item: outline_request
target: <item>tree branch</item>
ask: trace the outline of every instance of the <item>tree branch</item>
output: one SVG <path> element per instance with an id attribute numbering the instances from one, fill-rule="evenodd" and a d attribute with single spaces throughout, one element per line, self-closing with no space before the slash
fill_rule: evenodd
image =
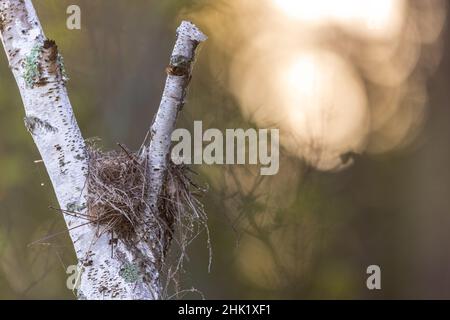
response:
<path id="1" fill-rule="evenodd" d="M 8 62 L 20 91 L 25 110 L 25 125 L 31 134 L 44 162 L 46 168 L 51 180 L 61 208 L 84 208 L 85 204 L 83 195 L 88 165 L 86 155 L 85 144 L 73 113 L 64 82 L 64 77 L 56 44 L 45 37 L 31 1 L 7 0 L 0 0 L 0 23 L 1 39 L 8 58 Z M 69 232 L 74 242 L 77 255 L 81 255 L 85 251 L 82 245 L 85 241 L 81 241 L 83 235 L 89 231 L 87 227 L 81 227 Z M 66 215 L 65 220 L 69 228 L 78 224 L 78 219 Z"/>
<path id="2" fill-rule="evenodd" d="M 191 78 L 192 67 L 194 62 L 196 49 L 200 42 L 204 42 L 207 38 L 195 25 L 187 21 L 183 21 L 177 30 L 177 39 L 172 54 L 169 65 L 166 70 L 168 74 L 160 106 L 151 129 L 151 142 L 147 152 L 148 159 L 150 191 L 149 195 L 150 215 L 154 214 L 157 210 L 157 203 L 166 174 L 171 143 L 171 135 L 176 126 L 177 115 L 184 106 L 187 89 Z"/>

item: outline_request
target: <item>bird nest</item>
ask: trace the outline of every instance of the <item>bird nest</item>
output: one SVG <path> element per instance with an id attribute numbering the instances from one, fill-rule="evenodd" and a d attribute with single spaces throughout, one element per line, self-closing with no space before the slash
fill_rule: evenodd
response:
<path id="1" fill-rule="evenodd" d="M 109 232 L 120 239 L 127 240 L 132 240 L 136 234 L 137 230 L 137 226 L 141 226 L 144 222 L 144 216 L 146 209 L 146 201 L 147 191 L 145 161 L 140 160 L 135 154 L 123 151 L 124 152 L 115 151 L 105 152 L 93 147 L 89 149 L 88 197 L 87 205 L 89 217 L 92 223 L 96 225 L 98 234 Z"/>
<path id="2" fill-rule="evenodd" d="M 121 150 L 104 152 L 92 145 L 88 147 L 89 163 L 89 169 L 87 182 L 88 194 L 87 204 L 89 220 L 96 226 L 98 235 L 108 232 L 114 238 L 128 243 L 138 241 L 143 238 L 139 233 L 147 222 L 149 209 L 148 200 L 148 194 L 149 190 L 146 157 L 142 157 L 136 152 L 132 152 L 121 146 Z M 158 210 L 155 234 L 159 237 L 163 237 L 161 252 L 165 253 L 170 243 L 175 241 L 180 253 L 179 258 L 172 269 L 179 270 L 185 257 L 186 248 L 198 234 L 207 228 L 206 222 L 207 218 L 199 198 L 205 190 L 191 180 L 192 172 L 186 166 L 174 164 L 170 162 L 158 202 Z"/>

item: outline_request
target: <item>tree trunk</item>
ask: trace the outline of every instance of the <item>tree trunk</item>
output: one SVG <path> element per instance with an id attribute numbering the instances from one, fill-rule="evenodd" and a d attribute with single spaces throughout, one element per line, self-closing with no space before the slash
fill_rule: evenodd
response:
<path id="1" fill-rule="evenodd" d="M 87 203 L 88 191 L 86 187 L 89 167 L 89 155 L 71 106 L 65 85 L 66 77 L 62 58 L 54 41 L 49 40 L 45 37 L 31 0 L 0 0 L 0 22 L 1 40 L 8 58 L 9 64 L 20 91 L 25 110 L 25 126 L 31 134 L 40 153 L 50 178 L 70 234 L 81 270 L 78 297 L 82 299 L 161 299 L 160 275 L 162 262 L 165 253 L 157 243 L 169 244 L 164 233 L 156 232 L 153 226 L 158 215 L 158 201 L 165 179 L 171 140 L 170 136 L 175 127 L 177 115 L 183 106 L 187 88 L 191 75 L 191 67 L 197 45 L 207 38 L 190 22 L 183 22 L 177 30 L 177 39 L 167 72 L 168 76 L 160 107 L 151 130 L 150 145 L 143 149 L 141 156 L 147 158 L 149 187 L 148 208 L 145 214 L 145 223 L 140 228 L 139 242 L 129 243 L 123 240 L 113 244 L 108 234 L 98 234 L 96 227 L 82 218 L 89 215 Z"/>

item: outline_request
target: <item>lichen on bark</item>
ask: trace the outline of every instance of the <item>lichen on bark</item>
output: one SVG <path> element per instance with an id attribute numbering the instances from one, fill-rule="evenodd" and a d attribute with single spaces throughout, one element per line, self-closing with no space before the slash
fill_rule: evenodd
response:
<path id="1" fill-rule="evenodd" d="M 29 54 L 25 57 L 24 64 L 24 70 L 23 77 L 28 87 L 32 88 L 39 81 L 41 74 L 40 66 L 40 62 L 39 62 L 42 49 L 42 45 L 36 44 L 31 50 Z"/>

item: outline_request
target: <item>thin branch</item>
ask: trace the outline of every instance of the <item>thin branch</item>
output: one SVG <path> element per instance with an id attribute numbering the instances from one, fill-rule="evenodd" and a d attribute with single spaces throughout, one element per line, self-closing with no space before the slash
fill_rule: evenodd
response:
<path id="1" fill-rule="evenodd" d="M 169 65 L 166 70 L 167 74 L 167 79 L 160 106 L 151 128 L 151 141 L 148 149 L 149 183 L 150 188 L 149 203 L 151 211 L 156 212 L 157 208 L 157 201 L 160 194 L 166 173 L 168 164 L 168 157 L 171 145 L 171 135 L 176 126 L 177 116 L 185 104 L 185 99 L 191 76 L 197 46 L 208 38 L 194 25 L 188 21 L 183 21 L 177 30 L 177 39 L 172 54 Z"/>

